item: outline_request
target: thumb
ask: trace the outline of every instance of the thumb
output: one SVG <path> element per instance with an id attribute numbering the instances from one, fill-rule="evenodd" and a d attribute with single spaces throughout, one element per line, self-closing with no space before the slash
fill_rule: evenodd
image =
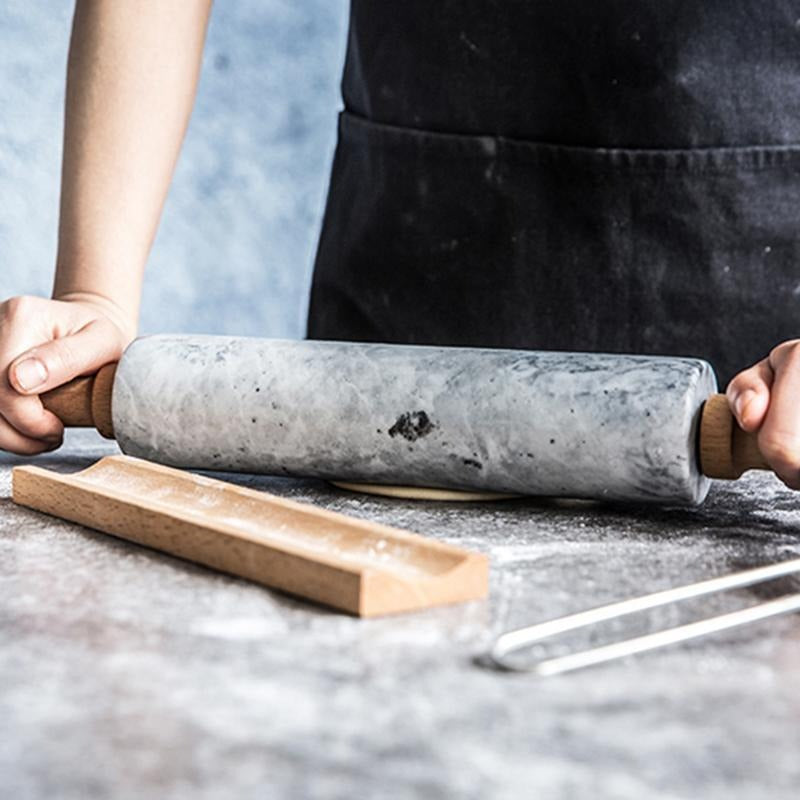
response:
<path id="1" fill-rule="evenodd" d="M 774 378 L 774 374 L 768 360 L 764 359 L 753 366 L 739 373 L 732 379 L 727 388 L 726 393 L 731 409 L 740 427 L 745 431 L 752 432 L 759 429 L 764 420 L 769 405 L 771 388 Z"/>
<path id="2" fill-rule="evenodd" d="M 98 319 L 92 321 L 75 333 L 35 347 L 19 356 L 13 361 L 8 370 L 9 383 L 20 395 L 39 395 L 64 384 L 79 376 L 95 372 L 108 363 L 118 360 L 124 348 L 121 332 L 108 320 Z"/>

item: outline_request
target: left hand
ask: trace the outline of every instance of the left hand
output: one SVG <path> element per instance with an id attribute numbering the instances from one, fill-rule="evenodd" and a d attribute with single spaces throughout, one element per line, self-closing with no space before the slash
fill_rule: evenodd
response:
<path id="1" fill-rule="evenodd" d="M 766 358 L 735 376 L 728 385 L 726 393 L 732 411 L 742 429 L 748 432 L 758 432 L 758 446 L 765 459 L 779 477 L 789 488 L 800 489 L 800 338 L 783 342 L 775 347 Z"/>

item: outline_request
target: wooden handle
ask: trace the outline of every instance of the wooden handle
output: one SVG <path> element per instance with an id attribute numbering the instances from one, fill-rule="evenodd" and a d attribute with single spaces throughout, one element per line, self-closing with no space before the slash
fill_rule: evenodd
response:
<path id="1" fill-rule="evenodd" d="M 701 470 L 707 477 L 723 479 L 737 479 L 746 471 L 752 469 L 771 470 L 758 449 L 756 434 L 745 433 L 738 425 L 731 411 L 726 396 L 721 394 L 713 394 L 705 403 L 701 418 L 699 438 L 699 450 Z"/>
<path id="2" fill-rule="evenodd" d="M 95 427 L 105 438 L 114 439 L 112 415 L 112 390 L 117 365 L 114 363 L 103 366 L 96 375 L 78 378 L 41 396 L 44 407 L 56 415 L 66 427 Z"/>

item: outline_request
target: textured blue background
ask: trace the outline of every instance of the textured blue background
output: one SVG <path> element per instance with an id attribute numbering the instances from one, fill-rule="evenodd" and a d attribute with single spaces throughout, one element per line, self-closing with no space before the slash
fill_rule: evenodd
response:
<path id="1" fill-rule="evenodd" d="M 295 337 L 303 335 L 310 277 L 334 144 L 340 75 L 346 37 L 348 0 L 219 0 L 213 9 L 197 103 L 147 273 L 140 331 L 216 332 Z M 72 4 L 39 0 L 3 0 L 0 10 L 0 298 L 23 293 L 48 294 L 55 256 L 65 68 Z"/>

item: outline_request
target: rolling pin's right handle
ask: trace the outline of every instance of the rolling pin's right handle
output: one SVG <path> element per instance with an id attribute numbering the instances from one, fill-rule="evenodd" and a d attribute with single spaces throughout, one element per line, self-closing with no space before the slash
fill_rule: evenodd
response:
<path id="1" fill-rule="evenodd" d="M 752 469 L 771 470 L 758 449 L 757 435 L 745 432 L 739 426 L 730 409 L 726 396 L 722 394 L 714 394 L 709 397 L 703 408 L 700 424 L 699 439 L 699 451 L 701 471 L 708 477 L 723 479 L 737 479 L 746 471 Z"/>
<path id="2" fill-rule="evenodd" d="M 104 365 L 95 375 L 78 378 L 41 396 L 44 407 L 56 415 L 66 427 L 95 427 L 104 438 L 114 439 L 114 432 L 111 409 L 112 392 L 117 363 Z"/>

